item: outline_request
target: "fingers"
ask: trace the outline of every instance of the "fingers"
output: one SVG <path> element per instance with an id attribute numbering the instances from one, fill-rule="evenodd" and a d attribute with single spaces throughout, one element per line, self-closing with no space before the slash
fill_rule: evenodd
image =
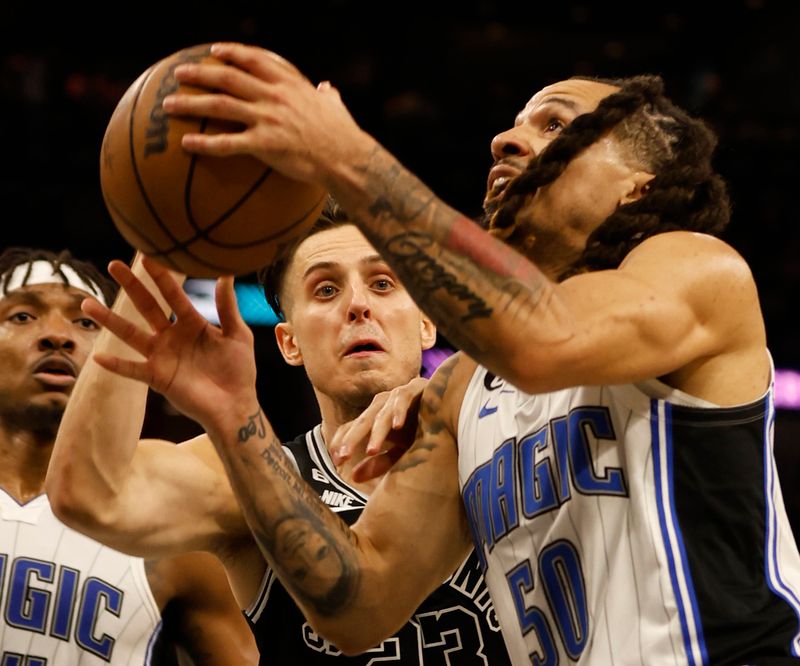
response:
<path id="1" fill-rule="evenodd" d="M 368 481 L 379 477 L 388 472 L 401 457 L 407 449 L 402 447 L 395 447 L 379 455 L 367 458 L 353 468 L 352 477 L 355 482 L 359 483 Z"/>
<path id="2" fill-rule="evenodd" d="M 205 321 L 195 308 L 182 286 L 177 282 L 168 268 L 150 257 L 144 257 L 142 263 L 158 289 L 169 309 L 174 312 L 177 318 L 187 320 L 200 319 Z M 161 310 L 162 315 L 166 321 L 166 325 L 155 330 L 162 330 L 171 324 L 159 305 L 155 305 Z"/>
<path id="3" fill-rule="evenodd" d="M 237 298 L 235 292 L 233 276 L 222 277 L 217 280 L 215 296 L 217 312 L 220 324 L 223 334 L 227 336 L 231 335 L 242 328 L 245 324 L 239 311 Z"/>
<path id="4" fill-rule="evenodd" d="M 146 363 L 123 359 L 112 355 L 96 352 L 92 357 L 97 364 L 109 371 L 124 377 L 149 384 L 152 378 L 150 371 Z"/>
<path id="5" fill-rule="evenodd" d="M 86 298 L 81 305 L 82 311 L 127 344 L 136 351 L 145 355 L 152 335 L 147 333 L 131 322 L 113 312 L 93 298 Z"/>
<path id="6" fill-rule="evenodd" d="M 299 70 L 290 62 L 278 54 L 259 47 L 232 42 L 219 42 L 212 45 L 210 50 L 212 55 L 226 62 L 231 63 L 244 70 L 252 73 L 265 80 L 276 80 L 287 75 L 302 76 Z"/>
<path id="7" fill-rule="evenodd" d="M 418 377 L 406 384 L 390 391 L 377 394 L 370 406 L 355 419 L 339 428 L 334 436 L 331 448 L 334 464 L 340 464 L 349 458 L 362 446 L 368 456 L 374 456 L 387 446 L 387 440 L 392 432 L 406 430 L 401 435 L 406 439 L 413 438 L 420 397 L 428 380 Z"/>
<path id="8" fill-rule="evenodd" d="M 159 331 L 169 326 L 169 321 L 156 299 L 142 282 L 136 276 L 128 265 L 115 259 L 109 264 L 108 271 L 114 279 L 120 286 L 145 320 L 154 330 Z"/>
<path id="9" fill-rule="evenodd" d="M 355 452 L 367 442 L 371 440 L 373 431 L 376 427 L 380 437 L 379 441 L 383 441 L 390 428 L 386 428 L 385 417 L 382 418 L 382 410 L 391 392 L 382 392 L 375 396 L 372 403 L 354 420 L 339 427 L 334 436 L 331 448 L 332 457 L 336 465 L 350 458 Z"/>

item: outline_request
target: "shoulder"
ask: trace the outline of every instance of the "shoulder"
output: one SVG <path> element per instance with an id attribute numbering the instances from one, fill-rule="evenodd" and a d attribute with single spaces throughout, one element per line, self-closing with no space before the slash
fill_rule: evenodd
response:
<path id="1" fill-rule="evenodd" d="M 746 261 L 739 252 L 722 239 L 707 234 L 685 231 L 674 231 L 655 235 L 645 240 L 627 255 L 620 266 L 621 271 L 641 270 L 645 266 L 657 267 L 662 266 L 672 266 L 675 271 L 690 267 L 693 275 L 716 275 L 737 281 L 752 282 L 754 278 Z"/>
<path id="2" fill-rule="evenodd" d="M 422 400 L 423 408 L 430 412 L 438 413 L 443 420 L 451 425 L 454 433 L 461 404 L 472 376 L 478 367 L 478 363 L 462 352 L 458 351 L 441 363 L 431 377 L 423 392 Z"/>
<path id="3" fill-rule="evenodd" d="M 730 307 L 738 307 L 741 313 L 751 316 L 754 309 L 760 311 L 757 288 L 751 269 L 742 255 L 729 244 L 719 238 L 705 234 L 683 231 L 662 233 L 650 237 L 629 253 L 620 266 L 619 270 L 647 281 L 655 286 L 682 292 L 688 303 L 700 308 L 724 313 L 730 319 Z"/>

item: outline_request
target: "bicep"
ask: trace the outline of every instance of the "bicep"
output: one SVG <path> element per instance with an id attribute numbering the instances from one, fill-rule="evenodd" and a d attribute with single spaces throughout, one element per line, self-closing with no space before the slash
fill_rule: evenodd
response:
<path id="1" fill-rule="evenodd" d="M 530 364 L 534 381 L 524 389 L 552 390 L 574 385 L 628 383 L 675 372 L 697 359 L 721 353 L 736 342 L 733 313 L 750 312 L 752 305 L 748 279 L 741 270 L 743 262 L 717 240 L 701 238 L 691 234 L 665 234 L 644 243 L 631 253 L 619 269 L 593 272 L 571 278 L 558 286 L 557 295 L 572 318 L 572 334 L 550 348 L 535 352 L 535 363 Z M 736 299 L 750 299 L 744 305 Z"/>
<path id="2" fill-rule="evenodd" d="M 140 442 L 132 462 L 132 469 L 120 493 L 120 502 L 107 526 L 108 536 L 122 550 L 146 557 L 157 557 L 197 550 L 217 550 L 223 542 L 248 532 L 224 469 L 209 440 L 202 436 L 181 444 L 150 440 Z"/>

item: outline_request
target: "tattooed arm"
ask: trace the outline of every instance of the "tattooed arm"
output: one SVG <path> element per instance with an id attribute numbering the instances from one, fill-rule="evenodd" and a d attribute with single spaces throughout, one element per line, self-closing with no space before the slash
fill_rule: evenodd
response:
<path id="1" fill-rule="evenodd" d="M 451 575 L 471 546 L 463 515 L 456 470 L 455 423 L 462 392 L 474 363 L 454 356 L 441 366 L 423 394 L 417 442 L 385 478 L 352 531 L 320 501 L 316 493 L 300 479 L 263 414 L 256 395 L 252 333 L 239 315 L 232 278 L 221 279 L 217 286 L 217 307 L 221 327 L 212 327 L 194 308 L 185 293 L 172 283 L 166 270 L 150 260 L 143 262 L 175 315 L 175 322 L 153 316 L 150 332 L 131 333 L 124 321 L 110 316 L 97 307 L 96 314 L 112 332 L 123 337 L 145 360 L 137 361 L 102 355 L 96 360 L 105 368 L 123 376 L 143 381 L 166 396 L 177 409 L 202 424 L 215 446 L 252 533 L 263 554 L 319 633 L 348 653 L 366 650 L 399 629 L 429 592 Z M 149 300 L 141 295 L 136 304 L 145 306 Z"/>
<path id="2" fill-rule="evenodd" d="M 176 95 L 165 98 L 164 107 L 169 113 L 243 118 L 243 112 L 250 119 L 248 131 L 236 134 L 186 135 L 182 143 L 188 150 L 220 155 L 247 151 L 295 178 L 320 181 L 332 192 L 377 249 L 391 265 L 416 301 L 454 344 L 504 378 L 519 373 L 520 360 L 506 350 L 558 341 L 571 334 L 561 309 L 552 296 L 553 284 L 532 264 L 499 240 L 489 237 L 479 226 L 443 203 L 384 148 L 356 125 L 334 91 L 324 84 L 316 90 L 290 63 L 263 49 L 234 44 L 216 45 L 215 55 L 236 65 L 241 69 L 187 64 L 174 72 L 181 81 L 211 89 L 228 91 L 228 95 Z M 280 95 L 273 96 L 270 85 L 280 86 Z"/>
<path id="3" fill-rule="evenodd" d="M 317 631 L 348 654 L 358 654 L 393 634 L 407 621 L 419 604 L 455 570 L 471 547 L 459 492 L 454 425 L 464 386 L 475 364 L 458 354 L 441 365 L 423 394 L 416 442 L 385 477 L 370 499 L 364 512 L 352 529 L 321 503 L 316 493 L 300 480 L 277 439 L 264 426 L 255 398 L 206 427 L 221 456 L 252 532 L 270 564 Z"/>
<path id="4" fill-rule="evenodd" d="M 718 404 L 735 404 L 761 396 L 768 382 L 769 366 L 757 290 L 745 261 L 730 246 L 707 235 L 685 232 L 658 233 L 637 245 L 616 270 L 592 271 L 555 284 L 550 278 L 578 257 L 585 235 L 620 204 L 641 196 L 642 179 L 650 174 L 637 170 L 615 137 L 603 138 L 579 153 L 557 181 L 536 193 L 537 211 L 524 208 L 521 220 L 566 226 L 563 236 L 545 228 L 532 246 L 540 260 L 539 267 L 443 203 L 356 123 L 334 89 L 326 82 L 315 88 L 294 66 L 270 51 L 239 44 L 214 45 L 213 55 L 236 66 L 192 64 L 176 68 L 177 79 L 217 92 L 211 94 L 167 96 L 163 108 L 170 113 L 237 119 L 246 126 L 243 131 L 227 134 L 187 134 L 181 141 L 186 150 L 214 155 L 251 154 L 288 176 L 325 185 L 396 272 L 413 297 L 450 341 L 493 372 L 526 391 L 538 393 L 577 385 L 619 384 L 658 376 L 672 386 Z M 524 121 L 536 137 L 544 137 L 546 128 L 532 112 Z M 575 109 L 559 121 L 567 124 L 579 113 Z M 539 151 L 552 139 L 548 134 L 538 145 Z M 740 389 L 729 373 L 748 384 Z M 528 161 L 518 154 L 517 168 Z"/>

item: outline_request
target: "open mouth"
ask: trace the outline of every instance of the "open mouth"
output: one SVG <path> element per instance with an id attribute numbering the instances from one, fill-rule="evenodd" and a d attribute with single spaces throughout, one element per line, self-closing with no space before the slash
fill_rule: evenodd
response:
<path id="1" fill-rule="evenodd" d="M 33 371 L 34 377 L 44 384 L 61 387 L 70 386 L 74 383 L 77 377 L 77 371 L 73 363 L 64 357 L 58 356 L 50 356 L 37 363 Z"/>
<path id="2" fill-rule="evenodd" d="M 351 356 L 385 351 L 380 345 L 372 341 L 362 341 L 354 344 L 347 348 L 344 356 Z"/>

